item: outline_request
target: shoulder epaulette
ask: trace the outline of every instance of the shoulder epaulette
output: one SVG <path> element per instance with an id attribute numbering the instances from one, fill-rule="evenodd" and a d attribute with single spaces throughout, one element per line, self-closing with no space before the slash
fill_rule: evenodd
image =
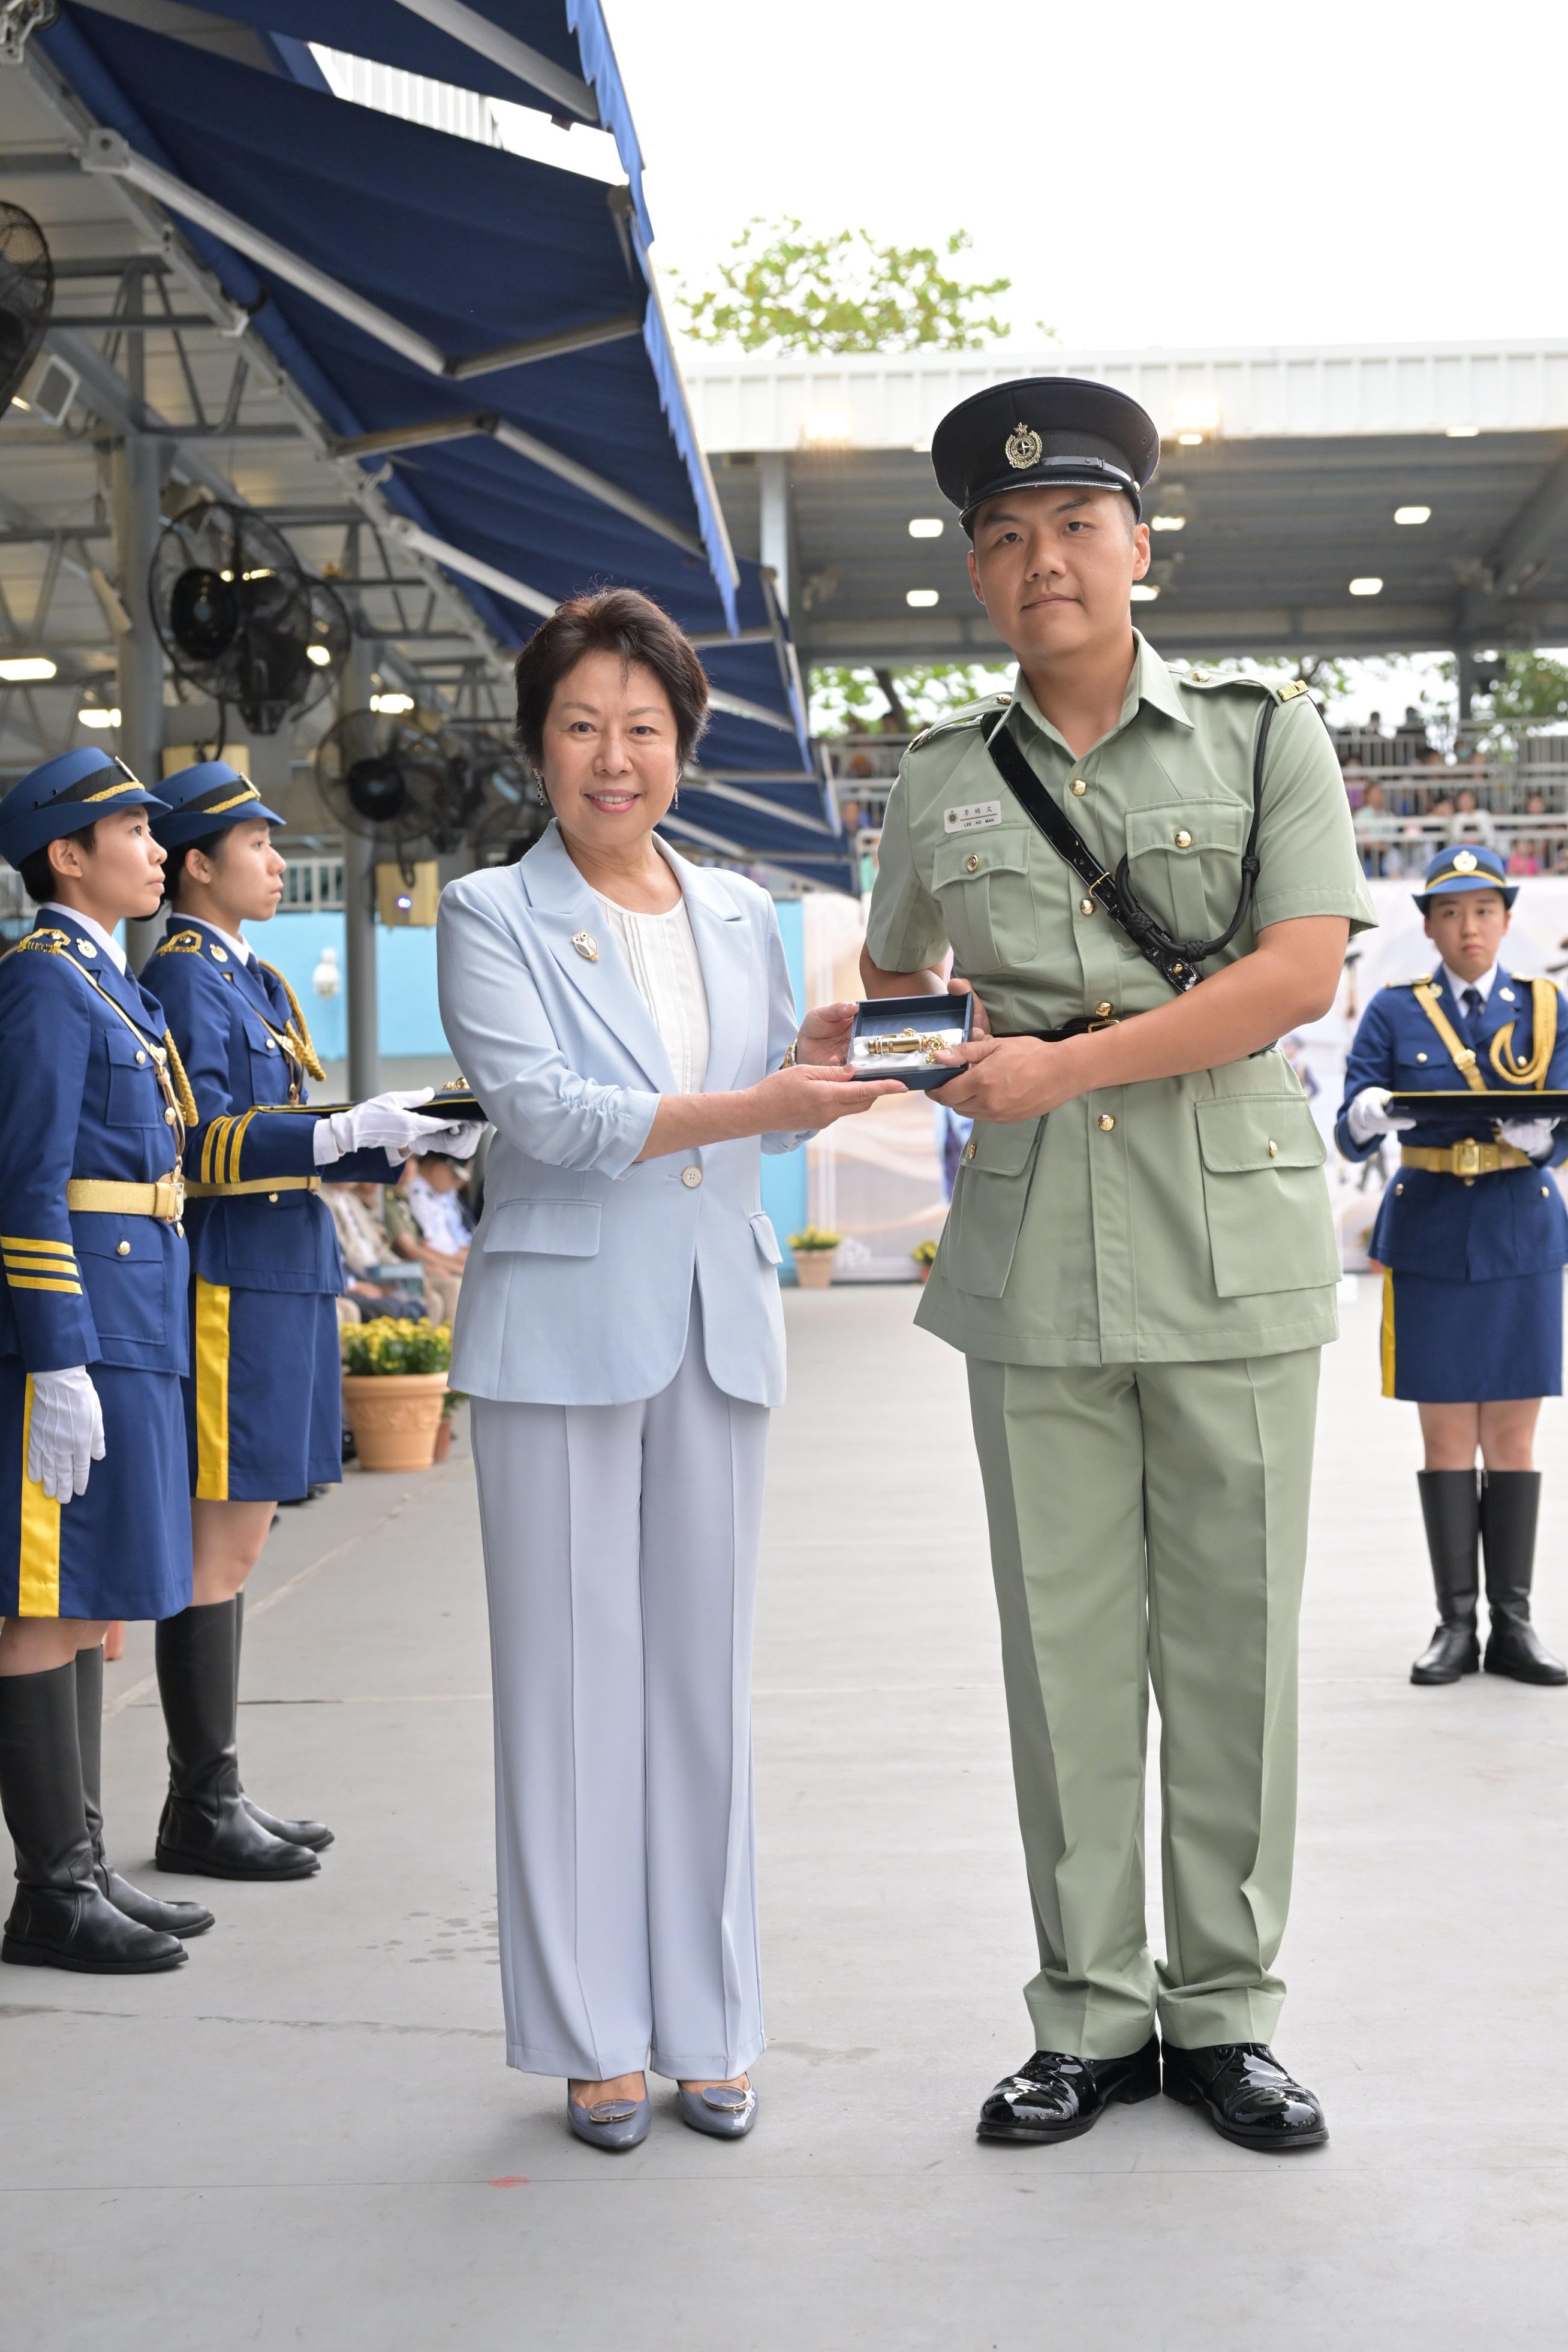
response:
<path id="1" fill-rule="evenodd" d="M 199 953 L 203 943 L 200 933 L 193 930 L 183 930 L 168 935 L 153 952 L 157 957 L 172 952 L 187 953 Z"/>
<path id="2" fill-rule="evenodd" d="M 1400 989 L 1413 989 L 1416 987 L 1429 984 L 1433 976 L 1430 971 L 1416 974 L 1401 980 L 1385 982 L 1383 987 L 1390 990 Z"/>
<path id="3" fill-rule="evenodd" d="M 1265 679 L 1239 672 L 1210 673 L 1200 669 L 1185 673 L 1172 672 L 1179 685 L 1210 690 L 1235 688 L 1248 688 L 1272 698 L 1276 703 L 1283 703 L 1308 694 L 1310 689 L 1304 680 L 1295 679 L 1278 685 Z"/>
<path id="4" fill-rule="evenodd" d="M 1008 708 L 1013 698 L 1009 693 L 1001 692 L 943 716 L 913 739 L 908 748 L 912 752 L 942 733 L 976 725 L 988 713 Z"/>
<path id="5" fill-rule="evenodd" d="M 40 927 L 25 935 L 10 952 L 38 950 L 49 953 L 61 953 L 69 947 L 69 935 L 63 930 L 47 927 Z"/>

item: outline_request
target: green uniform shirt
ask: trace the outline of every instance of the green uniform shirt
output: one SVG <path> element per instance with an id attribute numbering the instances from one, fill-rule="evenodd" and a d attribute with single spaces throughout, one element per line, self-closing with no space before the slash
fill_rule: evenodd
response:
<path id="1" fill-rule="evenodd" d="M 1095 1091 L 1038 1120 L 976 1126 L 917 1321 L 973 1357 L 1043 1366 L 1215 1360 L 1301 1349 L 1334 1338 L 1338 1258 L 1324 1177 L 1325 1146 L 1294 1073 L 1276 1048 L 1212 1071 Z M 1040 712 L 1021 676 L 1006 720 L 1041 782 L 1111 873 L 1125 854 L 1134 894 L 1177 938 L 1215 938 L 1232 919 L 1250 815 L 1253 748 L 1265 701 L 1277 700 L 1266 756 L 1256 894 L 1249 919 L 1205 973 L 1251 951 L 1260 928 L 1299 916 L 1345 916 L 1355 931 L 1374 925 L 1337 758 L 1307 695 L 1281 696 L 1253 679 L 1176 677 L 1141 636 L 1117 728 L 1079 760 Z M 979 725 L 1009 699 L 999 696 L 932 729 L 909 747 L 888 803 L 867 932 L 871 956 L 889 971 L 937 964 L 951 945 L 956 972 L 973 982 L 998 1034 L 1055 1028 L 1076 1014 L 1137 1013 L 1171 1001 L 1172 992 L 1027 818 L 988 757 Z"/>

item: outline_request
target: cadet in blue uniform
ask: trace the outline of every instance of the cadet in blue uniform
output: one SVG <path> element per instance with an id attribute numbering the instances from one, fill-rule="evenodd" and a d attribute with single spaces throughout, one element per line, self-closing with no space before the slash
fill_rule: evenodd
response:
<path id="1" fill-rule="evenodd" d="M 1385 1394 L 1418 1402 L 1427 1456 L 1418 1482 L 1441 1622 L 1411 1675 L 1416 1684 L 1450 1683 L 1481 1664 L 1477 1629 L 1481 1559 L 1491 1621 L 1484 1669 L 1528 1683 L 1563 1685 L 1568 1673 L 1534 1633 L 1529 1613 L 1540 1486 L 1531 1450 L 1541 1398 L 1562 1392 L 1563 1266 L 1568 1260 L 1568 1213 L 1547 1170 L 1568 1158 L 1568 1138 L 1529 1107 L 1531 1091 L 1568 1087 L 1568 1027 L 1555 984 L 1512 975 L 1499 960 L 1517 892 L 1494 850 L 1473 843 L 1447 850 L 1430 863 L 1418 903 L 1440 961 L 1432 976 L 1385 988 L 1370 1002 L 1351 1050 L 1336 1139 L 1349 1159 L 1366 1160 L 1385 1133 L 1409 1134 L 1414 1122 L 1389 1112 L 1388 1092 L 1470 1090 L 1479 1099 L 1402 1146 L 1398 1173 L 1385 1194 L 1369 1247 L 1385 1269 L 1382 1338 Z"/>
<path id="2" fill-rule="evenodd" d="M 157 1670 L 170 1741 L 171 1790 L 159 1829 L 160 1866 L 223 1877 L 291 1878 L 312 1873 L 332 1833 L 320 1822 L 279 1819 L 243 1796 L 235 1737 L 244 1582 L 263 1548 L 277 1500 L 340 1478 L 340 1368 L 335 1299 L 345 1285 L 333 1223 L 319 1194 L 321 1181 L 389 1181 L 410 1149 L 471 1150 L 479 1132 L 420 1117 L 409 1106 L 429 1093 L 382 1096 L 326 1118 L 304 1112 L 307 1080 L 323 1076 L 298 1002 L 282 975 L 257 960 L 241 935 L 241 923 L 269 919 L 280 899 L 285 862 L 272 847 L 270 827 L 283 822 L 229 764 L 212 761 L 166 779 L 155 832 L 170 856 L 164 885 L 173 918 L 147 970 L 187 1071 L 196 1110 L 184 1158 L 192 1251 L 191 1365 L 184 1387 L 195 1570 L 193 1604 L 158 1627 Z"/>
<path id="3" fill-rule="evenodd" d="M 186 1360 L 180 1147 L 191 1101 L 159 1008 L 128 972 L 113 926 L 156 910 L 163 857 L 148 827 L 162 804 L 101 750 L 81 750 L 46 761 L 0 800 L 0 850 L 41 907 L 35 929 L 0 963 L 0 1797 L 15 1848 L 18 1891 L 0 1943 L 5 1961 L 101 1973 L 161 1971 L 184 1959 L 180 1940 L 214 1924 L 200 1905 L 160 1903 L 131 1886 L 105 1864 L 99 1791 L 103 1636 L 110 1619 L 164 1618 L 189 1601 L 191 1562 L 180 1377 Z"/>

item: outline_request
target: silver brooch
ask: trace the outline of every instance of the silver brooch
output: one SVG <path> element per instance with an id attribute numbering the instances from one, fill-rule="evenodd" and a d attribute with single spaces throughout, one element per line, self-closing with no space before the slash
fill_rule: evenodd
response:
<path id="1" fill-rule="evenodd" d="M 590 932 L 582 929 L 572 936 L 571 943 L 576 951 L 587 961 L 595 962 L 599 960 L 600 950 L 597 941 Z"/>

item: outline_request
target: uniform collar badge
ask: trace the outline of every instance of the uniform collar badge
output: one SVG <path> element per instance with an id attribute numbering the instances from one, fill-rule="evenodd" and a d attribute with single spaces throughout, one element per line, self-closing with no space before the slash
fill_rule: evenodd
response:
<path id="1" fill-rule="evenodd" d="M 1017 470 L 1026 470 L 1039 464 L 1042 454 L 1043 446 L 1040 434 L 1019 421 L 1005 446 L 1005 454 L 1010 467 Z"/>
<path id="2" fill-rule="evenodd" d="M 227 951 L 220 945 L 213 941 L 209 946 L 209 951 L 214 960 L 222 964 L 228 961 Z"/>
<path id="3" fill-rule="evenodd" d="M 599 959 L 600 951 L 597 941 L 590 932 L 582 930 L 572 935 L 571 944 L 580 956 L 591 962 L 596 962 Z"/>
<path id="4" fill-rule="evenodd" d="M 89 940 L 84 937 L 78 937 L 74 942 L 78 952 L 89 959 L 96 958 L 98 951 L 96 946 Z"/>

